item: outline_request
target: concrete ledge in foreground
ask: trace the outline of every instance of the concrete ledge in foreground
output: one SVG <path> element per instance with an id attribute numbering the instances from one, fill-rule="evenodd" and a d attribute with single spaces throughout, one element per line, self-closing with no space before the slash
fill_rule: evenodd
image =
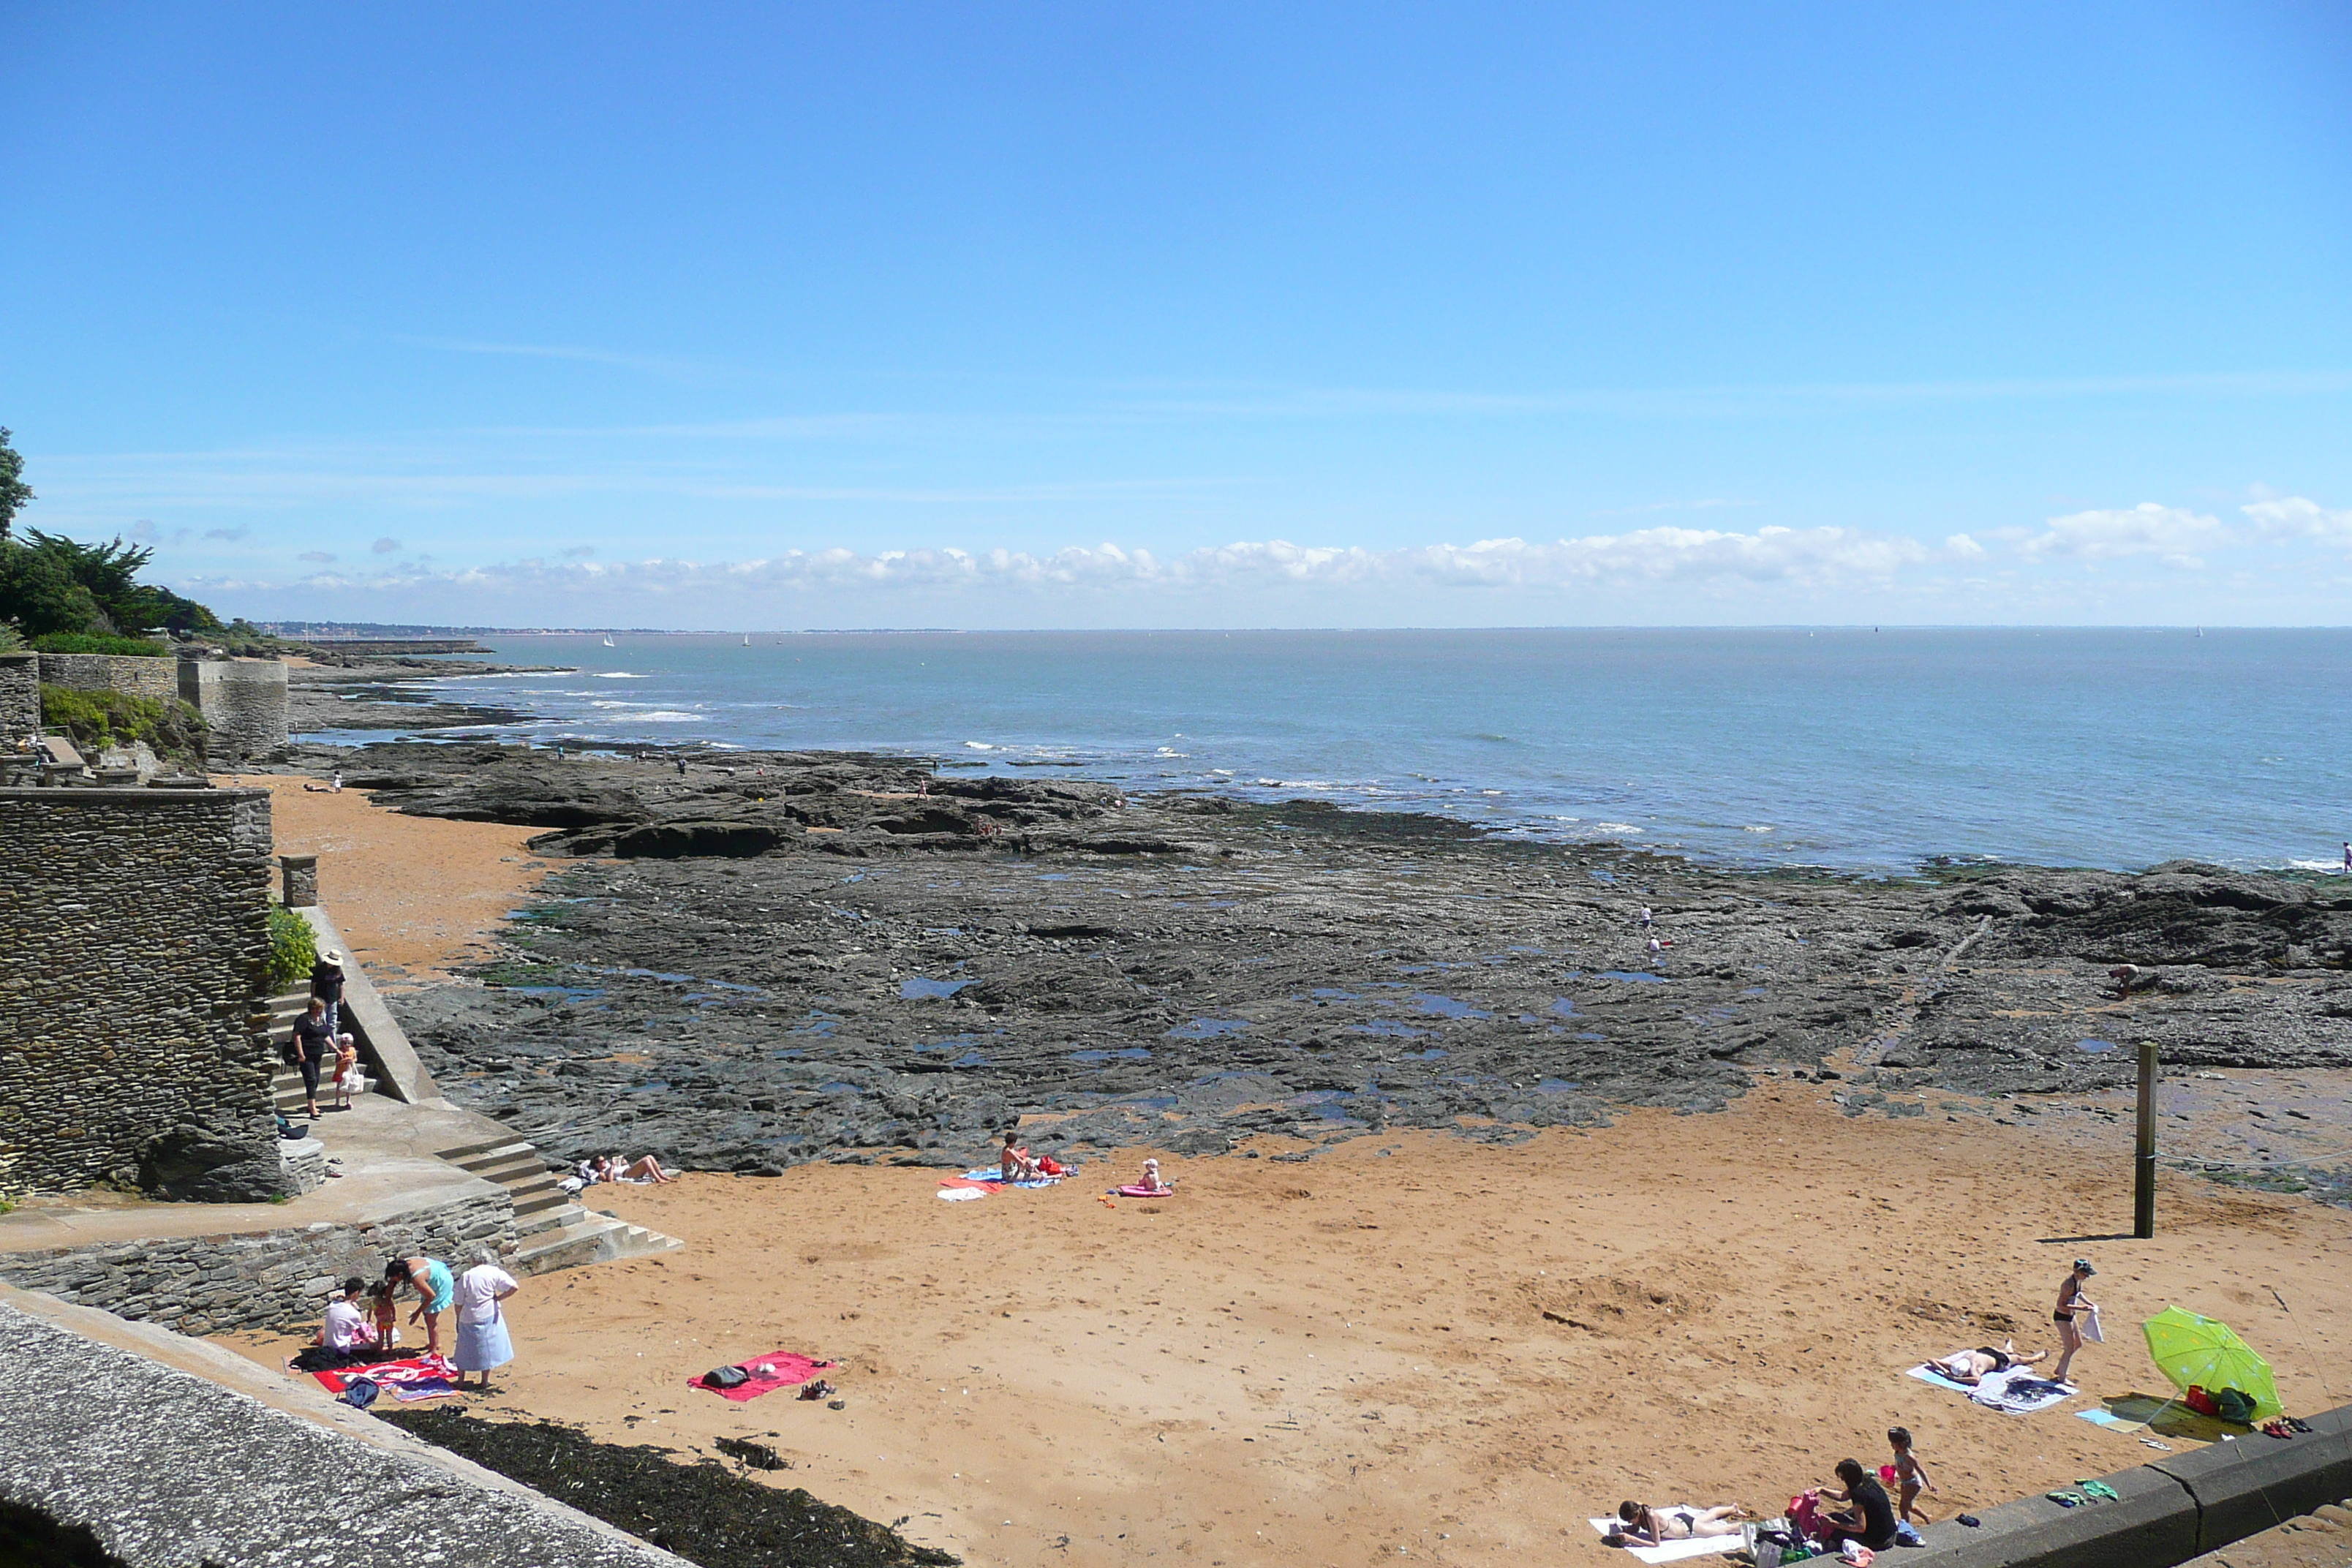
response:
<path id="1" fill-rule="evenodd" d="M 337 1568 L 413 1568 L 418 1561 L 601 1568 L 684 1568 L 682 1560 L 332 1401 L 310 1380 L 279 1379 L 220 1348 L 85 1309 L 8 1291 L 0 1308 L 0 1557 L 8 1554 L 11 1515 L 26 1511 L 78 1538 L 84 1531 L 109 1560 L 135 1568 L 196 1568 L 207 1563 L 262 1568 L 332 1563 Z"/>

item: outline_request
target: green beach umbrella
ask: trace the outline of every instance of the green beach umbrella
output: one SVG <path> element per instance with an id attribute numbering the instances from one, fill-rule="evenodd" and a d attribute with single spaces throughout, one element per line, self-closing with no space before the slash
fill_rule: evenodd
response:
<path id="1" fill-rule="evenodd" d="M 2143 1323 L 2148 1352 L 2157 1367 L 2181 1391 L 2198 1385 L 2211 1393 L 2233 1387 L 2253 1400 L 2257 1422 L 2284 1413 L 2270 1366 L 2238 1337 L 2226 1323 L 2171 1307 Z"/>

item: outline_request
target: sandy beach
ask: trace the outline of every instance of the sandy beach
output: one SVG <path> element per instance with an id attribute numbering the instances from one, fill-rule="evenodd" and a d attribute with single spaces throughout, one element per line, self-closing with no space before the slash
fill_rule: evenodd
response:
<path id="1" fill-rule="evenodd" d="M 2074 1418 L 2106 1397 L 2162 1391 L 2136 1325 L 2168 1303 L 2228 1319 L 2272 1360 L 2290 1410 L 2328 1406 L 2352 1328 L 2352 1212 L 2167 1173 L 2155 1241 L 2128 1241 L 2130 1122 L 2104 1116 L 1853 1118 L 1831 1099 L 1836 1086 L 1774 1077 L 1715 1115 L 1632 1109 L 1597 1131 L 1551 1130 L 1504 1147 L 1421 1131 L 1361 1135 L 1278 1163 L 1307 1143 L 1268 1136 L 1219 1159 L 1161 1157 L 1179 1191 L 1166 1201 L 1100 1200 L 1151 1152 L 1139 1142 L 1051 1189 L 941 1203 L 938 1170 L 806 1163 L 772 1178 L 690 1173 L 670 1187 L 597 1188 L 596 1205 L 688 1241 L 681 1252 L 531 1279 L 511 1307 L 520 1359 L 483 1406 L 700 1455 L 727 1435 L 771 1441 L 793 1464 L 774 1477 L 986 1565 L 1123 1558 L 1341 1564 L 1406 1558 L 1486 1564 L 1605 1555 L 1583 1519 L 1625 1498 L 1777 1509 L 1845 1456 L 1881 1463 L 1888 1424 L 1908 1425 L 1938 1486 L 1925 1506 L 1937 1518 L 2139 1462 L 2140 1439 Z M 541 874 L 520 847 L 531 830 L 405 818 L 278 780 L 282 847 L 332 849 L 325 895 L 347 931 L 415 974 L 458 963 Z M 2111 1338 L 2077 1360 L 2084 1397 L 2030 1417 L 1997 1414 L 1902 1375 L 1921 1358 L 1983 1342 L 2049 1346 L 2049 1299 L 2077 1252 L 2095 1257 Z M 844 1411 L 777 1394 L 740 1406 L 685 1386 L 708 1367 L 783 1348 L 835 1360 Z M 2342 1072 L 2300 1070 L 2296 1093 L 2342 1102 Z M 288 1346 L 248 1338 L 239 1347 L 273 1365 Z M 2260 1073 L 2234 1070 L 2214 1086 L 2273 1089 Z"/>

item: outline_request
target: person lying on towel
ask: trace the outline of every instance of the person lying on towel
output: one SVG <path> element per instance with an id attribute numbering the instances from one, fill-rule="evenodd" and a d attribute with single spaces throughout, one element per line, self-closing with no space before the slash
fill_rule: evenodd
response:
<path id="1" fill-rule="evenodd" d="M 2018 1353 L 2011 1339 L 1999 1350 L 1987 1346 L 1972 1351 L 1963 1351 L 1927 1363 L 1929 1367 L 1954 1382 L 1972 1386 L 1978 1384 L 1984 1376 L 2013 1368 L 2032 1365 L 2045 1358 L 2050 1352 Z"/>
<path id="2" fill-rule="evenodd" d="M 1633 1500 L 1622 1501 L 1618 1510 L 1619 1528 L 1603 1536 L 1604 1545 L 1653 1547 L 1668 1542 L 1738 1535 L 1742 1527 L 1738 1517 L 1746 1511 L 1736 1504 L 1706 1509 L 1676 1508 L 1661 1511 Z"/>

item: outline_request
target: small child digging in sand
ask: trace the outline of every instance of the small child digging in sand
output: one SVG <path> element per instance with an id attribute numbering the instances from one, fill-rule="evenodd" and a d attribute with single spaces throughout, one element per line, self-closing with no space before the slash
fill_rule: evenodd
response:
<path id="1" fill-rule="evenodd" d="M 1906 1522 L 1913 1522 L 1915 1501 L 1923 1488 L 1933 1490 L 1933 1484 L 1913 1450 L 1913 1437 L 1907 1428 L 1899 1426 L 1889 1429 L 1887 1436 L 1895 1456 L 1892 1478 L 1898 1487 L 1898 1510 L 1900 1519 Z M 1916 1522 L 1930 1522 L 1922 1511 L 1916 1515 Z"/>

